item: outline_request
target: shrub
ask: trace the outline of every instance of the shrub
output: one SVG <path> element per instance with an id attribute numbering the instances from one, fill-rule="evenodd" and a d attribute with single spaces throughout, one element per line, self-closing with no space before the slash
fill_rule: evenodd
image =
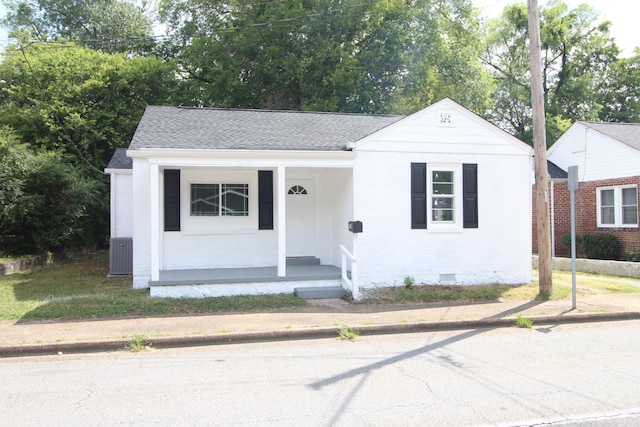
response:
<path id="1" fill-rule="evenodd" d="M 635 251 L 637 252 L 627 252 L 625 255 L 625 259 L 626 261 L 635 262 L 640 262 L 640 251 Z"/>
<path id="2" fill-rule="evenodd" d="M 580 236 L 580 242 L 585 254 L 587 258 L 591 259 L 614 260 L 618 260 L 620 257 L 620 245 L 618 239 L 614 235 L 603 233 L 588 233 Z"/>
<path id="3" fill-rule="evenodd" d="M 9 138 L 0 145 L 0 180 L 3 184 L 0 188 L 0 249 L 14 254 L 51 251 L 70 246 L 83 246 L 79 242 L 85 240 L 88 231 L 86 226 L 92 222 L 87 217 L 97 202 L 96 193 L 98 188 L 95 182 L 87 179 L 58 153 L 42 151 L 34 153 L 25 145 L 17 144 Z"/>

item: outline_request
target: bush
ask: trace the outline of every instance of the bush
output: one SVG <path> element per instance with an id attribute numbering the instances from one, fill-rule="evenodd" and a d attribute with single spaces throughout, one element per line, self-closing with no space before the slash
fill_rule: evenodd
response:
<path id="1" fill-rule="evenodd" d="M 0 187 L 0 251 L 14 254 L 29 253 L 38 253 L 57 250 L 71 246 L 82 247 L 87 234 L 87 225 L 92 221 L 86 221 L 88 213 L 95 210 L 98 188 L 95 181 L 87 179 L 58 153 L 41 151 L 34 154 L 26 145 L 17 144 L 5 133 L 0 144 Z"/>
<path id="2" fill-rule="evenodd" d="M 636 262 L 640 262 L 640 251 L 635 251 L 637 252 L 627 252 L 625 255 L 625 261 Z"/>
<path id="3" fill-rule="evenodd" d="M 580 242 L 585 254 L 587 258 L 591 259 L 614 260 L 620 259 L 620 245 L 618 239 L 614 235 L 603 233 L 588 233 L 580 236 Z"/>

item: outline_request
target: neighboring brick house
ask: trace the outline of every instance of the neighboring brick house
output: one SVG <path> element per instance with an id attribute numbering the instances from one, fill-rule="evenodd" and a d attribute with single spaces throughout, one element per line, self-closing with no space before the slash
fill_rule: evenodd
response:
<path id="1" fill-rule="evenodd" d="M 305 282 L 304 276 L 292 274 L 302 261 L 317 260 L 317 267 L 340 272 L 349 252 L 356 257 L 359 282 L 362 287 L 395 286 L 411 276 L 417 283 L 478 284 L 501 283 L 528 283 L 531 279 L 531 204 L 529 194 L 532 183 L 532 148 L 448 98 L 407 117 L 396 116 L 282 111 L 210 109 L 148 106 L 125 154 L 133 161 L 127 170 L 107 169 L 113 178 L 131 177 L 129 189 L 114 185 L 112 215 L 126 215 L 122 221 L 112 216 L 112 223 L 124 231 L 111 234 L 115 238 L 133 238 L 133 288 L 150 288 L 151 296 L 208 296 L 291 292 Z M 336 286 L 329 281 L 314 280 L 313 288 Z M 349 267 L 352 280 L 357 274 L 353 262 Z M 118 211 L 118 203 L 128 204 Z"/>
<path id="2" fill-rule="evenodd" d="M 548 159 L 550 163 L 550 184 L 549 195 L 553 208 L 551 215 L 555 255 L 569 255 L 569 249 L 561 244 L 562 236 L 570 233 L 570 197 L 566 176 L 569 166 L 578 166 L 579 187 L 575 194 L 576 212 L 576 234 L 599 232 L 613 234 L 618 238 L 621 244 L 621 257 L 625 252 L 640 251 L 640 237 L 638 199 L 638 188 L 640 184 L 640 124 L 577 122 L 548 150 Z M 533 251 L 537 253 L 537 234 L 535 216 L 535 198 L 534 196 Z M 551 173 L 555 165 L 565 173 L 563 177 L 557 170 Z"/>

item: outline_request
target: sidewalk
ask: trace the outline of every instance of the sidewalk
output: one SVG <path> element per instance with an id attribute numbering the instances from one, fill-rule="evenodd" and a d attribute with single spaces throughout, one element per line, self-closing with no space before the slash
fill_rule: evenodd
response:
<path id="1" fill-rule="evenodd" d="M 400 306 L 351 304 L 342 300 L 310 300 L 310 306 L 300 309 L 282 310 L 270 312 L 231 313 L 191 316 L 166 317 L 124 318 L 108 320 L 56 321 L 0 321 L 0 357 L 5 357 L 111 351 L 124 351 L 134 335 L 142 335 L 151 342 L 151 348 L 161 348 L 281 340 L 324 338 L 337 338 L 340 327 L 349 326 L 362 335 L 495 327 L 513 327 L 518 314 L 534 320 L 534 326 L 565 323 L 640 319 L 640 294 L 605 294 L 579 298 L 576 311 L 571 309 L 571 301 L 530 301 L 514 300 L 485 303 L 404 305 Z"/>

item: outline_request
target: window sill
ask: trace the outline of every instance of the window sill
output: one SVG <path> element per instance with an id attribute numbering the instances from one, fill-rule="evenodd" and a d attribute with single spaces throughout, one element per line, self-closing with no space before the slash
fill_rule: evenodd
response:
<path id="1" fill-rule="evenodd" d="M 193 236 L 216 235 L 228 235 L 251 234 L 255 234 L 258 232 L 257 228 L 255 229 L 235 229 L 213 230 L 181 230 L 180 234 L 184 236 Z"/>

